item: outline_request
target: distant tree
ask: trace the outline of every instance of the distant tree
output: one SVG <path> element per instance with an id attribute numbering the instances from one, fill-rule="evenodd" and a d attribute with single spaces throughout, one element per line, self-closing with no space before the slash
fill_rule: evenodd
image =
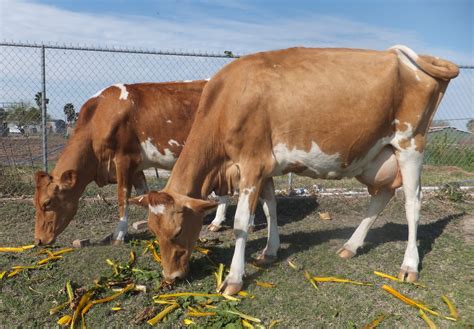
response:
<path id="1" fill-rule="evenodd" d="M 431 126 L 432 127 L 447 127 L 451 125 L 451 123 L 447 120 L 433 120 Z"/>
<path id="2" fill-rule="evenodd" d="M 40 124 L 42 120 L 42 113 L 40 109 L 35 107 L 28 106 L 27 104 L 21 104 L 7 109 L 6 121 L 15 123 L 19 129 L 23 129 L 26 126 L 30 124 Z M 46 119 L 50 119 L 48 115 Z"/>
<path id="3" fill-rule="evenodd" d="M 66 121 L 69 123 L 74 123 L 77 119 L 77 117 L 74 106 L 72 103 L 66 103 L 64 107 L 64 112 L 66 116 Z"/>
<path id="4" fill-rule="evenodd" d="M 474 119 L 470 119 L 472 120 L 469 120 L 466 126 L 469 132 L 473 133 L 474 135 Z"/>
<path id="5" fill-rule="evenodd" d="M 35 95 L 34 99 L 36 104 L 37 104 L 38 109 L 41 109 L 42 107 L 42 101 L 43 97 L 42 92 L 37 92 Z M 46 104 L 48 104 L 49 100 L 47 98 L 46 100 Z"/>

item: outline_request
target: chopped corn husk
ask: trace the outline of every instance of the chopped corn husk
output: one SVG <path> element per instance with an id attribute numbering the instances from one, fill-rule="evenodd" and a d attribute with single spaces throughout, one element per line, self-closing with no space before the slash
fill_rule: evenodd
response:
<path id="1" fill-rule="evenodd" d="M 200 253 L 205 254 L 203 255 L 208 255 L 211 251 L 208 249 L 196 246 L 195 245 L 194 250 L 195 250 L 199 252 Z"/>
<path id="2" fill-rule="evenodd" d="M 122 310 L 122 307 L 111 307 L 111 310 L 114 311 L 118 311 Z"/>
<path id="3" fill-rule="evenodd" d="M 238 295 L 245 298 L 249 298 L 251 299 L 255 298 L 255 295 L 253 295 L 245 291 L 240 291 L 239 290 Z"/>
<path id="4" fill-rule="evenodd" d="M 184 319 L 183 322 L 185 325 L 191 325 L 196 324 L 195 322 L 190 319 Z"/>
<path id="5" fill-rule="evenodd" d="M 64 316 L 60 318 L 57 322 L 57 324 L 61 325 L 62 326 L 66 326 L 70 324 L 72 320 L 72 317 L 69 315 L 64 315 Z"/>
<path id="6" fill-rule="evenodd" d="M 223 295 L 217 294 L 202 293 L 184 292 L 180 292 L 182 293 L 164 294 L 157 296 L 153 297 L 155 298 L 166 299 L 178 297 L 185 297 L 189 296 L 200 297 L 220 297 Z"/>
<path id="7" fill-rule="evenodd" d="M 280 320 L 272 320 L 270 323 L 268 328 L 270 329 L 274 327 L 280 322 L 282 321 Z"/>
<path id="8" fill-rule="evenodd" d="M 87 304 L 90 299 L 94 293 L 94 290 L 89 290 L 82 296 L 73 314 L 73 315 L 70 328 L 73 329 L 75 324 L 83 309 Z M 85 326 L 85 323 L 84 316 L 82 316 L 82 326 Z"/>
<path id="9" fill-rule="evenodd" d="M 383 289 L 394 296 L 402 301 L 407 304 L 422 310 L 436 316 L 440 316 L 438 315 L 440 314 L 432 310 L 425 305 L 421 303 L 415 301 L 403 295 L 391 287 L 387 285 L 383 285 L 382 288 Z"/>
<path id="10" fill-rule="evenodd" d="M 130 252 L 130 256 L 128 264 L 129 266 L 133 266 L 135 263 L 136 259 L 136 255 L 134 251 L 132 249 Z"/>
<path id="11" fill-rule="evenodd" d="M 316 290 L 320 290 L 319 289 L 315 281 L 312 277 L 310 273 L 307 271 L 304 272 L 305 277 L 312 285 Z"/>
<path id="12" fill-rule="evenodd" d="M 104 303 L 111 301 L 115 299 L 126 292 L 129 291 L 134 288 L 134 284 L 133 283 L 128 285 L 120 291 L 115 293 L 111 295 L 110 296 L 95 300 L 90 301 L 82 310 L 81 312 L 83 315 L 87 313 L 90 308 L 94 305 Z"/>
<path id="13" fill-rule="evenodd" d="M 347 279 L 338 278 L 334 277 L 323 277 L 313 276 L 312 279 L 317 282 L 328 282 L 343 283 L 347 283 L 357 285 L 361 285 L 370 286 L 374 285 L 372 283 L 356 281 L 351 280 Z"/>
<path id="14" fill-rule="evenodd" d="M 154 325 L 163 319 L 166 315 L 170 313 L 174 310 L 180 306 L 178 304 L 174 304 L 167 307 L 162 311 L 156 315 L 156 316 L 146 322 L 150 325 Z"/>
<path id="15" fill-rule="evenodd" d="M 15 265 L 17 266 L 13 266 L 12 269 L 14 270 L 18 269 L 22 270 L 29 269 L 34 269 L 39 267 L 36 265 Z"/>
<path id="16" fill-rule="evenodd" d="M 118 275 L 119 274 L 118 265 L 113 261 L 109 259 L 106 259 L 107 264 L 111 266 L 113 269 L 114 275 Z"/>
<path id="17" fill-rule="evenodd" d="M 227 294 L 222 294 L 223 297 L 228 300 L 233 301 L 239 301 L 239 299 L 235 297 L 231 296 Z"/>
<path id="18" fill-rule="evenodd" d="M 66 283 L 66 289 L 68 296 L 69 303 L 71 303 L 72 302 L 74 298 L 74 294 L 71 284 L 72 283 L 68 280 Z"/>
<path id="19" fill-rule="evenodd" d="M 217 272 L 214 273 L 216 278 L 216 290 L 218 291 L 221 285 L 222 285 L 224 269 L 224 264 L 220 263 L 218 267 L 218 268 Z"/>
<path id="20" fill-rule="evenodd" d="M 459 319 L 459 314 L 454 304 L 446 295 L 442 295 L 442 299 L 443 301 L 448 307 L 450 314 L 451 317 L 456 320 Z"/>
<path id="21" fill-rule="evenodd" d="M 287 262 L 289 266 L 295 270 L 299 270 L 299 266 L 295 264 L 295 263 L 290 260 L 287 261 Z"/>
<path id="22" fill-rule="evenodd" d="M 245 319 L 243 319 L 241 320 L 243 327 L 251 329 L 254 329 L 254 327 L 250 322 Z"/>
<path id="23" fill-rule="evenodd" d="M 373 329 L 377 327 L 386 317 L 385 313 L 378 316 L 378 317 L 368 324 L 364 326 L 364 329 Z"/>
<path id="24" fill-rule="evenodd" d="M 411 284 L 417 286 L 426 288 L 426 286 L 416 282 L 410 282 L 401 280 L 396 277 L 390 275 L 382 272 L 376 271 L 373 272 L 373 273 L 378 276 L 383 278 L 390 279 L 390 280 L 402 283 L 406 283 Z"/>
<path id="25" fill-rule="evenodd" d="M 34 243 L 33 245 L 28 245 L 17 247 L 0 247 L 0 252 L 22 252 L 31 249 L 35 247 Z"/>
<path id="26" fill-rule="evenodd" d="M 419 315 L 425 322 L 428 325 L 429 329 L 437 329 L 437 327 L 435 323 L 429 318 L 423 310 L 419 309 Z"/>
<path id="27" fill-rule="evenodd" d="M 159 263 L 161 263 L 161 258 L 157 252 L 154 246 L 152 245 L 154 244 L 150 244 L 149 247 L 150 250 L 155 260 Z"/>
<path id="28" fill-rule="evenodd" d="M 1 272 L 0 273 L 0 280 L 3 279 L 4 276 L 6 275 L 7 271 L 3 271 Z"/>
<path id="29" fill-rule="evenodd" d="M 68 301 L 65 302 L 60 304 L 50 309 L 49 313 L 51 314 L 49 315 L 52 315 L 60 311 L 69 305 L 70 305 L 70 302 Z"/>
<path id="30" fill-rule="evenodd" d="M 269 282 L 255 281 L 258 286 L 266 288 L 275 288 L 276 286 L 276 284 Z"/>
<path id="31" fill-rule="evenodd" d="M 22 268 L 18 268 L 16 269 L 15 269 L 8 274 L 7 277 L 9 278 L 14 276 L 18 274 L 24 270 Z"/>
<path id="32" fill-rule="evenodd" d="M 261 323 L 261 320 L 259 319 L 248 315 L 240 312 L 239 311 L 225 310 L 225 312 L 232 314 L 233 314 L 237 315 L 243 319 L 244 319 L 257 323 Z"/>

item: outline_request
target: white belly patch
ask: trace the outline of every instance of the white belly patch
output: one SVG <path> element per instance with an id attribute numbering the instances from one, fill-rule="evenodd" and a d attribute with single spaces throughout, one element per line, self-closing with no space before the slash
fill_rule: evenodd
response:
<path id="1" fill-rule="evenodd" d="M 145 142 L 140 143 L 141 147 L 142 158 L 143 162 L 139 169 L 145 169 L 151 167 L 159 167 L 165 169 L 172 169 L 177 159 L 173 153 L 167 148 L 164 149 L 164 153 L 161 153 L 152 142 L 151 138 L 148 138 Z"/>

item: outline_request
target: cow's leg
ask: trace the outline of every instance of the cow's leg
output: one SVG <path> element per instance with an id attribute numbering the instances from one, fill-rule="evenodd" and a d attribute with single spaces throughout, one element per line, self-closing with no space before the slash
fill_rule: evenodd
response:
<path id="1" fill-rule="evenodd" d="M 397 157 L 403 179 L 403 183 L 405 198 L 405 204 L 406 216 L 408 224 L 408 242 L 403 261 L 399 275 L 399 279 L 405 280 L 411 282 L 416 281 L 418 276 L 419 256 L 417 246 L 417 229 L 420 213 L 422 193 L 420 182 L 423 157 L 423 152 L 419 152 L 415 149 L 402 150 L 397 153 Z"/>
<path id="2" fill-rule="evenodd" d="M 120 219 L 113 235 L 113 244 L 119 245 L 123 243 L 128 231 L 128 199 L 131 195 L 132 181 L 130 171 L 130 164 L 128 160 L 120 157 L 116 156 L 115 163 L 116 163 L 117 183 L 117 194 L 119 210 Z"/>
<path id="3" fill-rule="evenodd" d="M 144 195 L 144 194 L 148 193 L 149 189 L 147 184 L 145 175 L 144 175 L 143 171 L 139 170 L 141 171 L 137 171 L 134 175 L 132 184 L 135 189 L 137 195 Z"/>
<path id="4" fill-rule="evenodd" d="M 268 231 L 267 239 L 267 243 L 261 255 L 257 259 L 257 264 L 266 265 L 272 263 L 276 260 L 278 251 L 280 244 L 277 222 L 276 200 L 275 197 L 273 179 L 267 179 L 262 187 L 262 191 L 260 196 L 263 208 L 267 221 L 267 233 Z"/>
<path id="5" fill-rule="evenodd" d="M 254 213 L 260 190 L 261 182 L 261 178 L 257 176 L 250 176 L 250 169 L 246 176 L 246 171 L 241 170 L 240 193 L 234 221 L 234 233 L 236 240 L 234 253 L 229 273 L 219 290 L 230 295 L 234 294 L 241 290 L 243 283 L 243 278 L 245 267 L 245 247 L 247 238 L 250 219 Z"/>
<path id="6" fill-rule="evenodd" d="M 218 202 L 219 204 L 216 211 L 215 217 L 211 223 L 208 227 L 208 231 L 216 232 L 220 230 L 222 226 L 221 226 L 225 219 L 226 212 L 228 200 L 228 196 L 217 196 Z"/>
<path id="7" fill-rule="evenodd" d="M 371 226 L 372 226 L 379 214 L 385 207 L 392 197 L 394 193 L 394 189 L 388 188 L 383 188 L 379 190 L 378 189 L 377 193 L 371 196 L 370 202 L 366 216 L 362 221 L 354 232 L 351 237 L 337 253 L 341 258 L 350 258 L 356 255 L 357 251 L 363 244 L 367 234 Z"/>

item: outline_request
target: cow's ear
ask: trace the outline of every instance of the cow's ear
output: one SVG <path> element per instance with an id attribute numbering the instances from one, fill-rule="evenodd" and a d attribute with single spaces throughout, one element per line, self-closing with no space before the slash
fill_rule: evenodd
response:
<path id="1" fill-rule="evenodd" d="M 128 201 L 129 204 L 138 205 L 144 207 L 148 207 L 149 203 L 148 193 L 144 195 L 138 196 L 133 198 L 129 198 Z"/>
<path id="2" fill-rule="evenodd" d="M 210 200 L 205 200 L 190 198 L 186 198 L 186 201 L 184 202 L 184 206 L 193 210 L 194 212 L 206 215 L 215 209 L 218 205 L 218 203 Z"/>
<path id="3" fill-rule="evenodd" d="M 34 177 L 36 185 L 36 186 L 40 186 L 50 182 L 51 181 L 51 177 L 47 172 L 41 171 L 39 171 L 35 173 Z"/>
<path id="4" fill-rule="evenodd" d="M 65 190 L 73 188 L 76 184 L 77 180 L 77 171 L 75 170 L 67 170 L 61 175 L 59 185 L 60 190 Z"/>

